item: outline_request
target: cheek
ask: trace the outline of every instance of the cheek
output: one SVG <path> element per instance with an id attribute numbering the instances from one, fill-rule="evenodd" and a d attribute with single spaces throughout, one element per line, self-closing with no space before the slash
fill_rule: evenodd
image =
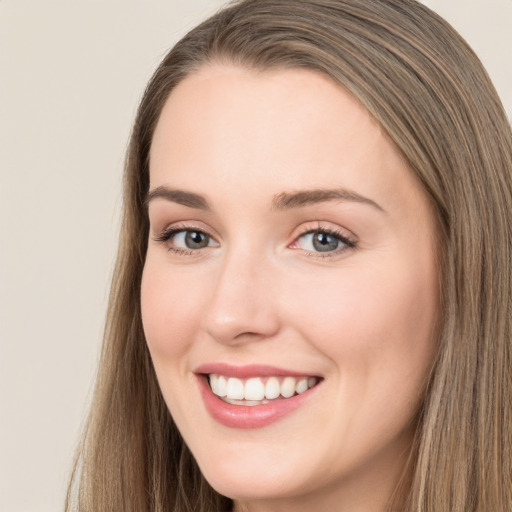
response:
<path id="1" fill-rule="evenodd" d="M 186 278 L 178 271 L 169 269 L 148 257 L 144 269 L 141 286 L 141 308 L 143 325 L 146 339 L 156 367 L 159 363 L 159 358 L 175 358 L 186 351 L 191 340 L 193 332 L 199 324 L 200 295 L 201 287 L 194 283 L 189 283 L 190 275 Z"/>
<path id="2" fill-rule="evenodd" d="M 369 263 L 358 268 L 343 268 L 338 276 L 316 277 L 314 282 L 304 283 L 309 293 L 297 294 L 290 298 L 293 303 L 293 311 L 303 311 L 302 326 L 308 339 L 333 362 L 344 385 L 351 388 L 347 396 L 359 396 L 363 393 L 393 394 L 399 388 L 410 394 L 409 399 L 418 393 L 430 368 L 435 348 L 435 327 L 438 297 L 436 272 L 432 265 L 428 266 L 404 260 L 387 263 L 381 260 L 374 267 Z"/>
<path id="3" fill-rule="evenodd" d="M 295 309 L 308 315 L 308 324 L 319 334 L 323 333 L 340 337 L 343 341 L 343 345 L 358 347 L 363 340 L 378 346 L 386 343 L 392 332 L 403 331 L 419 334 L 430 326 L 436 310 L 436 292 L 434 284 L 420 271 L 407 272 L 402 269 L 387 268 L 385 272 L 371 272 L 367 268 L 362 271 L 358 269 L 344 269 L 338 276 L 326 275 L 320 278 L 317 273 L 311 283 L 304 283 L 303 289 L 307 287 L 308 293 L 294 294 L 291 298 Z"/>

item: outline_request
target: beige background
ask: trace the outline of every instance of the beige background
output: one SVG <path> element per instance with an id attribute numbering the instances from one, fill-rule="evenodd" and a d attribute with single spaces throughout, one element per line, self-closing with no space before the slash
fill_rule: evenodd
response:
<path id="1" fill-rule="evenodd" d="M 0 457 L 0 512 L 55 512 L 61 510 L 72 454 L 85 412 L 84 405 L 91 388 L 101 336 L 107 292 L 116 243 L 123 154 L 137 103 L 148 77 L 168 48 L 188 29 L 224 2 L 220 0 L 114 1 L 79 1 L 1 0 L 0 5 Z M 425 2 L 449 19 L 471 43 L 487 65 L 510 115 L 512 111 L 512 0 L 433 0 Z"/>

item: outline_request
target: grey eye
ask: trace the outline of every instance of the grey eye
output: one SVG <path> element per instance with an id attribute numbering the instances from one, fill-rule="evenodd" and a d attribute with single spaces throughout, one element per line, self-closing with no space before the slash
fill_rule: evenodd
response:
<path id="1" fill-rule="evenodd" d="M 302 249 L 312 252 L 331 252 L 341 248 L 345 243 L 337 236 L 321 231 L 313 231 L 305 234 L 299 237 L 298 242 Z"/>
<path id="2" fill-rule="evenodd" d="M 185 237 L 185 243 L 187 248 L 194 249 L 198 249 L 206 247 L 209 245 L 209 239 L 210 237 L 206 234 L 201 232 L 195 231 L 187 231 Z"/>
<path id="3" fill-rule="evenodd" d="M 183 230 L 174 234 L 172 241 L 174 245 L 180 248 L 186 249 L 190 249 L 195 250 L 204 248 L 213 245 L 210 236 L 204 232 L 191 230 Z"/>
<path id="4" fill-rule="evenodd" d="M 319 252 L 325 252 L 337 250 L 340 244 L 340 240 L 332 235 L 326 233 L 318 232 L 313 234 L 313 239 L 312 241 L 314 249 Z"/>

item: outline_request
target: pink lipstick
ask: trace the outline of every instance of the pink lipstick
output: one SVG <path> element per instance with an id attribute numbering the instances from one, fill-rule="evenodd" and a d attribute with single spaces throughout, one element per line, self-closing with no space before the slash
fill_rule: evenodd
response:
<path id="1" fill-rule="evenodd" d="M 260 428 L 271 424 L 300 407 L 316 392 L 321 378 L 317 376 L 263 365 L 234 366 L 220 363 L 204 365 L 195 370 L 200 391 L 207 410 L 214 419 L 223 425 L 233 428 Z"/>

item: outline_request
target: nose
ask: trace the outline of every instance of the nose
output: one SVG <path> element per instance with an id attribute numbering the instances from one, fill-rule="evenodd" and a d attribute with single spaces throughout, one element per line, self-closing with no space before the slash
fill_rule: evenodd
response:
<path id="1" fill-rule="evenodd" d="M 219 270 L 211 298 L 202 315 L 202 329 L 218 342 L 233 345 L 242 344 L 253 341 L 258 341 L 270 338 L 276 335 L 280 328 L 279 317 L 274 275 L 270 265 L 263 262 L 261 258 L 253 258 L 242 255 L 232 254 L 226 258 Z"/>

